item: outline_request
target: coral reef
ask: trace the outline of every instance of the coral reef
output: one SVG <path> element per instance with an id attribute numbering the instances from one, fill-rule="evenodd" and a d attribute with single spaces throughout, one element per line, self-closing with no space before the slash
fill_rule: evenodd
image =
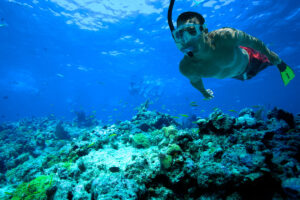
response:
<path id="1" fill-rule="evenodd" d="M 75 121 L 79 127 L 89 127 L 97 125 L 97 121 L 94 118 L 94 116 L 90 117 L 87 117 L 85 112 L 83 111 L 79 111 L 75 112 L 75 113 L 77 117 L 77 119 Z"/>
<path id="2" fill-rule="evenodd" d="M 66 139 L 66 140 L 70 139 L 70 136 L 67 131 L 66 132 L 62 125 L 64 123 L 61 121 L 57 124 L 55 132 L 55 136 L 59 139 L 63 139 L 62 140 Z"/>
<path id="3" fill-rule="evenodd" d="M 12 194 L 12 200 L 30 200 L 34 199 L 45 200 L 49 199 L 50 196 L 53 195 L 53 191 L 55 191 L 55 187 L 53 187 L 53 177 L 47 176 L 39 176 L 28 183 L 24 183 L 20 184 Z M 49 191 L 53 190 L 52 191 L 52 192 Z"/>
<path id="4" fill-rule="evenodd" d="M 137 134 L 133 136 L 133 140 L 134 146 L 136 146 L 138 148 L 145 148 L 150 147 L 150 142 L 148 138 L 144 134 L 140 133 L 141 134 Z"/>
<path id="5" fill-rule="evenodd" d="M 230 116 L 217 109 L 206 118 L 197 118 L 197 128 L 189 128 L 181 129 L 179 124 L 170 115 L 148 110 L 147 102 L 139 108 L 137 115 L 131 119 L 115 124 L 102 126 L 94 124 L 90 126 L 85 123 L 80 125 L 70 122 L 61 122 L 53 118 L 41 118 L 25 119 L 18 122 L 7 123 L 0 126 L 0 199 L 51 199 L 55 200 L 66 199 L 80 200 L 85 199 L 97 200 L 110 199 L 185 199 L 189 200 L 196 199 L 300 199 L 300 143 L 299 114 L 295 116 L 281 109 L 275 108 L 269 112 L 266 120 L 251 109 L 247 108 L 241 110 L 237 117 Z M 64 140 L 70 138 L 74 140 Z"/>

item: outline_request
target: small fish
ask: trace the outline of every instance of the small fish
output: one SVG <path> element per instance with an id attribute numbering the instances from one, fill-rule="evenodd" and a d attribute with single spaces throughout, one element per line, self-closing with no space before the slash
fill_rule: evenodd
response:
<path id="1" fill-rule="evenodd" d="M 94 118 L 96 116 L 92 115 L 91 114 L 90 118 Z"/>
<path id="2" fill-rule="evenodd" d="M 197 124 L 197 121 L 194 121 L 191 123 L 196 124 Z"/>
<path id="3" fill-rule="evenodd" d="M 217 118 L 217 120 L 223 119 L 225 117 L 223 115 L 219 115 Z"/>
<path id="4" fill-rule="evenodd" d="M 5 194 L 13 196 L 13 193 L 11 192 L 4 192 Z"/>
<path id="5" fill-rule="evenodd" d="M 91 146 L 95 145 L 95 142 L 92 143 L 86 147 L 88 148 L 93 147 Z"/>
<path id="6" fill-rule="evenodd" d="M 218 107 L 214 107 L 215 108 L 211 109 L 215 111 L 219 109 Z"/>
<path id="7" fill-rule="evenodd" d="M 2 28 L 8 26 L 8 25 L 4 20 L 4 18 L 1 18 L 0 23 L 0 28 Z"/>
<path id="8" fill-rule="evenodd" d="M 84 67 L 80 66 L 76 68 L 79 70 L 84 71 L 88 71 L 88 69 Z"/>
<path id="9" fill-rule="evenodd" d="M 193 0 L 193 2 L 191 6 L 193 7 L 194 6 L 199 6 L 200 4 L 201 3 L 205 1 L 203 0 Z"/>
<path id="10" fill-rule="evenodd" d="M 100 85 L 104 85 L 104 82 L 98 81 L 97 83 Z"/>
<path id="11" fill-rule="evenodd" d="M 4 100 L 8 99 L 8 96 L 3 96 L 3 99 L 6 99 Z"/>
<path id="12" fill-rule="evenodd" d="M 192 128 L 193 133 L 199 133 L 199 129 L 194 128 L 193 130 Z"/>
<path id="13" fill-rule="evenodd" d="M 263 106 L 258 105 L 254 105 L 250 107 L 256 108 L 259 108 Z"/>
<path id="14" fill-rule="evenodd" d="M 188 115 L 184 114 L 179 114 L 180 116 L 185 117 L 190 117 Z"/>
<path id="15" fill-rule="evenodd" d="M 117 111 L 119 110 L 116 108 L 112 110 Z"/>
<path id="16" fill-rule="evenodd" d="M 53 177 L 52 175 L 51 178 L 49 185 L 51 186 L 52 185 Z"/>
<path id="17" fill-rule="evenodd" d="M 175 116 L 171 116 L 172 118 L 179 119 L 179 117 Z"/>
<path id="18" fill-rule="evenodd" d="M 55 74 L 59 77 L 64 78 L 64 75 L 59 73 Z"/>
<path id="19" fill-rule="evenodd" d="M 117 135 L 118 134 L 110 134 L 109 137 L 113 137 Z"/>
<path id="20" fill-rule="evenodd" d="M 237 113 L 237 111 L 236 111 L 232 109 L 227 111 Z"/>
<path id="21" fill-rule="evenodd" d="M 200 105 L 194 104 L 190 104 L 190 106 L 194 107 L 198 107 Z"/>
<path id="22" fill-rule="evenodd" d="M 92 113 L 96 113 L 95 109 L 94 111 L 93 109 Z"/>

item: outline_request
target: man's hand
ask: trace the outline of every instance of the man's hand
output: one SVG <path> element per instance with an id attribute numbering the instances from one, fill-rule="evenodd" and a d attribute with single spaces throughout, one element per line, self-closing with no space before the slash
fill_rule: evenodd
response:
<path id="1" fill-rule="evenodd" d="M 191 81 L 191 83 L 196 89 L 200 91 L 205 98 L 205 100 L 209 100 L 213 98 L 214 98 L 213 93 L 213 91 L 209 89 L 205 89 L 201 78 L 197 78 L 199 79 L 196 81 Z"/>
<path id="2" fill-rule="evenodd" d="M 205 92 L 202 93 L 205 98 L 205 100 L 209 100 L 213 98 L 214 98 L 213 91 L 209 89 L 206 89 Z"/>

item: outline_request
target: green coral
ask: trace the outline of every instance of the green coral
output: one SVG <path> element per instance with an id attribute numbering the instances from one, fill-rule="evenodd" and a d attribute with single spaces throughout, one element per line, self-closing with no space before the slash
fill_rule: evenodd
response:
<path id="1" fill-rule="evenodd" d="M 171 144 L 168 148 L 167 150 L 167 154 L 172 155 L 178 154 L 182 152 L 182 150 L 179 145 L 175 144 Z"/>
<path id="2" fill-rule="evenodd" d="M 145 134 L 139 133 L 141 134 L 137 134 L 133 136 L 133 141 L 135 146 L 139 148 L 146 148 L 150 147 L 150 142 L 147 136 L 143 135 Z"/>
<path id="3" fill-rule="evenodd" d="M 7 171 L 5 175 L 7 178 L 11 178 L 15 177 L 15 175 L 22 165 L 21 165 L 17 166 L 17 167 Z"/>
<path id="4" fill-rule="evenodd" d="M 155 129 L 154 131 L 150 132 L 151 136 L 154 137 L 162 135 L 162 131 L 160 130 Z"/>
<path id="5" fill-rule="evenodd" d="M 160 160 L 161 168 L 166 170 L 170 168 L 172 164 L 172 161 L 173 159 L 171 155 L 167 155 L 161 154 L 160 156 Z"/>
<path id="6" fill-rule="evenodd" d="M 56 155 L 50 155 L 52 154 L 48 155 L 43 163 L 43 167 L 45 168 L 49 168 L 56 164 L 60 162 L 60 157 Z"/>
<path id="7" fill-rule="evenodd" d="M 70 170 L 72 165 L 73 164 L 71 160 L 70 161 L 64 162 L 63 162 L 62 166 L 68 170 Z"/>
<path id="8" fill-rule="evenodd" d="M 167 127 L 163 127 L 162 129 L 164 133 L 165 137 L 167 137 L 171 139 L 174 138 L 178 131 L 175 126 L 171 126 L 173 125 Z"/>
<path id="9" fill-rule="evenodd" d="M 80 156 L 76 154 L 78 153 L 74 151 L 68 152 L 66 150 L 62 150 L 59 152 L 59 156 L 55 155 L 56 154 L 48 155 L 46 158 L 43 163 L 43 167 L 45 168 L 49 168 L 56 164 L 61 163 L 59 162 L 70 163 L 74 163 L 79 157 Z M 82 151 L 84 151 L 94 145 L 92 142 L 93 145 L 91 145 L 82 149 Z M 68 165 L 69 164 L 64 164 L 64 166 Z M 66 168 L 68 168 L 67 166 Z"/>
<path id="10" fill-rule="evenodd" d="M 34 200 L 32 199 L 39 200 L 46 200 L 47 198 L 46 192 L 52 186 L 53 182 L 53 178 L 52 176 L 48 176 L 42 175 L 27 183 L 23 183 L 18 186 L 13 194 L 12 200 Z"/>

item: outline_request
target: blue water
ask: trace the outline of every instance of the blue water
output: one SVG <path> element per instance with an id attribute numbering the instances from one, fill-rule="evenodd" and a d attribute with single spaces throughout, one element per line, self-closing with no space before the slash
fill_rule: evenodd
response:
<path id="1" fill-rule="evenodd" d="M 300 45 L 300 0 L 271 0 L 259 1 L 217 0 L 203 1 L 197 6 L 192 6 L 193 1 L 176 1 L 173 15 L 174 21 L 180 13 L 186 11 L 195 11 L 204 15 L 209 31 L 224 27 L 231 27 L 242 30 L 260 39 L 294 69 L 296 77 L 288 86 L 284 86 L 279 73 L 275 67 L 268 68 L 251 80 L 243 82 L 231 79 L 220 80 L 212 78 L 204 79 L 205 87 L 214 90 L 215 99 L 204 101 L 202 96 L 179 71 L 178 66 L 183 54 L 177 49 L 169 31 L 167 21 L 168 0 L 141 0 L 137 1 L 105 0 L 0 0 L 0 122 L 18 120 L 25 117 L 54 115 L 58 118 L 71 119 L 75 117 L 74 111 L 83 110 L 105 121 L 110 121 L 130 119 L 136 112 L 135 108 L 147 99 L 152 101 L 150 109 L 176 115 L 180 113 L 207 116 L 216 106 L 226 112 L 231 109 L 238 110 L 248 106 L 261 105 L 270 108 L 276 106 L 293 113 L 299 113 L 300 63 L 299 59 Z M 195 101 L 200 105 L 196 109 L 190 106 L 190 101 Z"/>

